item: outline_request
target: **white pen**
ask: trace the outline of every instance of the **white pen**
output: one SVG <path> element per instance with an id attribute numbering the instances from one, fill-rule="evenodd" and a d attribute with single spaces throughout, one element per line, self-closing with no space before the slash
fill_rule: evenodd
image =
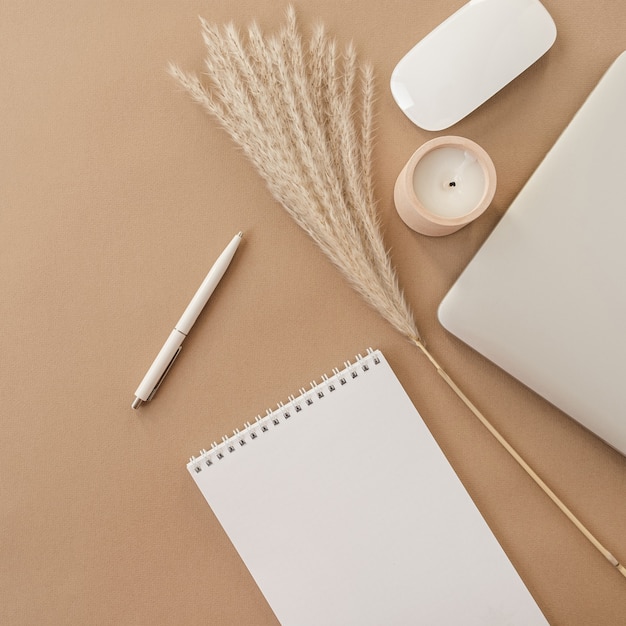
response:
<path id="1" fill-rule="evenodd" d="M 226 271 L 242 239 L 242 232 L 238 232 L 218 258 L 207 275 L 185 310 L 135 392 L 135 399 L 132 404 L 132 408 L 136 409 L 144 402 L 151 400 L 180 352 L 183 342 Z"/>

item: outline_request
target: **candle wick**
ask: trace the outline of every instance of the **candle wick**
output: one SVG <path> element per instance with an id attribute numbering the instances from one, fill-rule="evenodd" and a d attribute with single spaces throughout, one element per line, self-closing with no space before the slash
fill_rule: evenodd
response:
<path id="1" fill-rule="evenodd" d="M 456 186 L 456 182 L 455 181 L 451 181 L 449 184 L 449 187 L 454 187 Z"/>

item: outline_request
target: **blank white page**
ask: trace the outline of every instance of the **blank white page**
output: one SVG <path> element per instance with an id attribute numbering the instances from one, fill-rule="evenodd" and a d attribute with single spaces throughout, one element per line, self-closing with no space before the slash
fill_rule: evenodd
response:
<path id="1" fill-rule="evenodd" d="M 376 350 L 244 430 L 188 464 L 189 471 L 281 623 L 300 626 L 397 625 L 531 626 L 547 622 L 450 466 L 382 354 Z"/>

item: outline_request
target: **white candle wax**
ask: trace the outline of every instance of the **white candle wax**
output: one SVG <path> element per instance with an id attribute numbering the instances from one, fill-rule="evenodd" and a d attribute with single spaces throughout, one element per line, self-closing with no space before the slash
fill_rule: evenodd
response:
<path id="1" fill-rule="evenodd" d="M 485 176 L 482 166 L 470 151 L 450 146 L 442 146 L 428 152 L 416 165 L 413 175 L 413 185 L 416 195 L 426 210 L 442 217 L 453 218 L 467 215 L 479 205 L 485 193 Z"/>

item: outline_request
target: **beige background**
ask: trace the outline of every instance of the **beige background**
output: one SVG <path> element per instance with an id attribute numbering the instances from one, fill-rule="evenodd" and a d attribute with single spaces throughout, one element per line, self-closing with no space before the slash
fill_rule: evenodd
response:
<path id="1" fill-rule="evenodd" d="M 270 197 L 263 183 L 224 133 L 177 87 L 164 70 L 169 59 L 199 71 L 203 52 L 197 17 L 242 24 L 255 17 L 268 30 L 282 21 L 285 5 L 267 0 L 60 1 L 3 0 L 0 10 L 0 349 L 2 368 L 0 379 L 0 621 L 4 624 L 275 624 L 275 618 L 184 468 L 190 455 L 368 346 L 381 348 L 552 625 L 622 624 L 626 613 L 626 582 L 587 542 L 507 456 L 446 387 L 422 356 L 361 302 L 309 240 Z M 362 57 L 373 61 L 379 85 L 375 176 L 385 237 L 420 328 L 434 353 L 481 408 L 619 559 L 626 562 L 626 460 L 442 330 L 436 319 L 436 306 L 610 63 L 626 46 L 623 1 L 544 0 L 560 33 L 553 49 L 533 67 L 449 132 L 474 139 L 490 153 L 499 173 L 499 186 L 492 206 L 476 223 L 444 239 L 429 239 L 407 230 L 392 207 L 393 181 L 412 152 L 434 134 L 415 128 L 393 103 L 387 84 L 393 65 L 425 34 L 463 4 L 460 0 L 298 1 L 295 8 L 305 29 L 321 18 L 342 43 L 353 39 Z M 217 254 L 240 228 L 246 239 L 154 402 L 133 413 L 130 407 L 135 387 Z"/>

